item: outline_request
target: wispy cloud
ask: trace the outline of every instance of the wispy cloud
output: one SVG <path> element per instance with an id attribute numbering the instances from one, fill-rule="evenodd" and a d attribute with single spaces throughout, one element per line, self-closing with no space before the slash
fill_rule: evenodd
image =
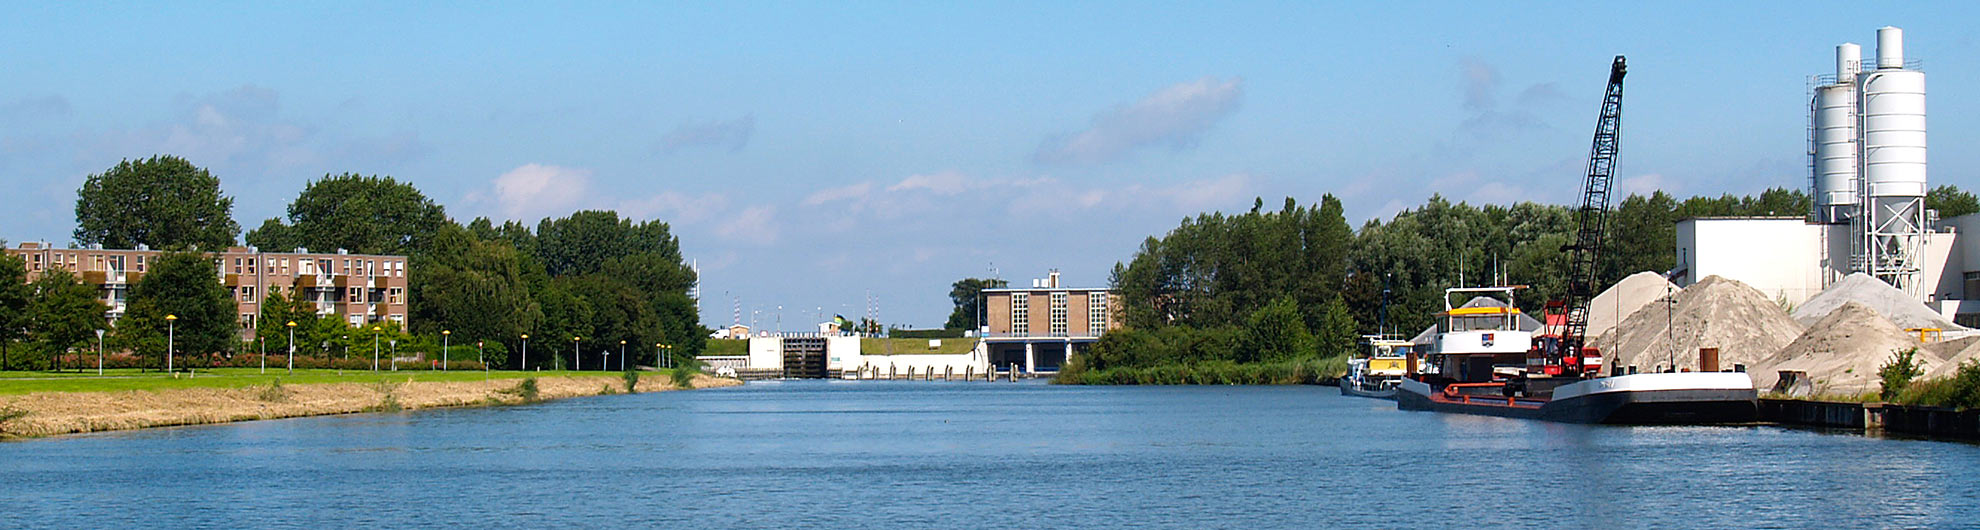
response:
<path id="1" fill-rule="evenodd" d="M 746 115 L 732 120 L 685 123 L 678 126 L 662 137 L 659 148 L 662 152 L 671 153 L 691 147 L 707 147 L 723 149 L 733 152 L 743 149 L 750 142 L 755 126 L 754 115 Z"/>
<path id="2" fill-rule="evenodd" d="M 770 205 L 756 205 L 744 209 L 728 216 L 714 228 L 715 234 L 727 240 L 760 245 L 774 244 L 781 234 L 777 224 L 777 208 Z"/>
<path id="3" fill-rule="evenodd" d="M 858 203 L 872 192 L 873 184 L 869 182 L 862 182 L 838 187 L 829 188 L 812 193 L 803 200 L 802 205 L 813 206 L 836 202 L 851 202 Z"/>
<path id="4" fill-rule="evenodd" d="M 0 105 L 0 119 L 15 123 L 23 121 L 60 119 L 69 117 L 73 111 L 71 104 L 65 97 L 58 95 L 48 95 L 18 99 Z"/>
<path id="5" fill-rule="evenodd" d="M 531 163 L 512 169 L 493 180 L 493 200 L 501 213 L 507 218 L 528 221 L 543 217 L 568 214 L 587 198 L 592 172 L 588 170 Z"/>
<path id="6" fill-rule="evenodd" d="M 1206 77 L 1198 80 L 1166 87 L 1140 100 L 1095 115 L 1086 130 L 1046 140 L 1034 154 L 1034 160 L 1044 164 L 1082 165 L 1103 163 L 1119 159 L 1135 149 L 1152 146 L 1165 146 L 1175 150 L 1192 146 L 1202 134 L 1236 110 L 1242 95 L 1242 80 L 1237 78 L 1226 80 Z"/>

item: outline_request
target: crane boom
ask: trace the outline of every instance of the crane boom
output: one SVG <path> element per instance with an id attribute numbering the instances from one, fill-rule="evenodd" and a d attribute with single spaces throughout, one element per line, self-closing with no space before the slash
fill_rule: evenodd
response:
<path id="1" fill-rule="evenodd" d="M 1613 62 L 1598 120 L 1595 129 L 1582 191 L 1582 203 L 1575 213 L 1578 228 L 1574 242 L 1564 249 L 1570 252 L 1570 268 L 1566 293 L 1561 303 L 1565 310 L 1565 324 L 1559 345 L 1550 361 L 1563 363 L 1573 371 L 1579 372 L 1588 322 L 1589 304 L 1595 293 L 1598 262 L 1605 232 L 1615 165 L 1619 150 L 1623 87 L 1626 65 L 1624 56 L 1616 56 Z"/>

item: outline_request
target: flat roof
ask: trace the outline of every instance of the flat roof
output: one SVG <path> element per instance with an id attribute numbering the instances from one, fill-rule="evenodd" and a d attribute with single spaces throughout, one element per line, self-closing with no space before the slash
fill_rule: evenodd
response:
<path id="1" fill-rule="evenodd" d="M 1025 292 L 1048 291 L 1111 291 L 1113 288 L 1105 287 L 1032 287 L 1030 288 L 1004 288 L 982 289 L 982 292 Z"/>

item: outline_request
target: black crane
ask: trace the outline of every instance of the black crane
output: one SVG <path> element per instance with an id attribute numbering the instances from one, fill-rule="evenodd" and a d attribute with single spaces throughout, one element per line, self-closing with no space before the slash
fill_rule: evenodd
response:
<path id="1" fill-rule="evenodd" d="M 1567 289 L 1562 299 L 1549 304 L 1563 313 L 1565 317 L 1557 347 L 1548 352 L 1547 365 L 1561 367 L 1570 376 L 1594 376 L 1598 374 L 1584 373 L 1584 368 L 1599 370 L 1598 366 L 1584 366 L 1584 351 L 1590 301 L 1596 293 L 1598 261 L 1604 239 L 1614 170 L 1619 149 L 1623 87 L 1626 65 L 1624 56 L 1615 56 L 1595 130 L 1582 192 L 1582 202 L 1575 214 L 1578 227 L 1574 242 L 1562 248 L 1570 254 Z"/>

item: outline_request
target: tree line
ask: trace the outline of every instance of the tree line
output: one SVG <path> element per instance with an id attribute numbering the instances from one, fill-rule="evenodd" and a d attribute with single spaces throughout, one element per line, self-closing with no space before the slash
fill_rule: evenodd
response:
<path id="1" fill-rule="evenodd" d="M 461 224 L 410 183 L 387 176 L 332 174 L 309 182 L 287 208 L 285 217 L 267 220 L 245 234 L 244 242 L 265 252 L 345 250 L 355 254 L 407 255 L 409 330 L 389 321 L 351 326 L 339 314 L 318 318 L 314 302 L 281 291 L 264 295 L 254 340 L 243 341 L 232 295 L 215 279 L 211 253 L 233 246 L 240 231 L 218 178 L 182 158 L 163 155 L 119 164 L 88 179 L 78 193 L 76 244 L 121 248 L 145 246 L 166 251 L 132 287 L 125 316 L 109 329 L 109 347 L 147 356 L 163 355 L 168 334 L 178 354 L 227 356 L 263 350 L 286 351 L 292 321 L 299 351 L 324 357 L 391 341 L 401 349 L 436 353 L 443 341 L 451 343 L 450 358 L 471 360 L 484 353 L 492 364 L 522 369 L 519 351 L 529 336 L 529 367 L 572 367 L 581 348 L 584 366 L 597 366 L 600 352 L 628 353 L 634 363 L 657 364 L 657 355 L 693 356 L 702 349 L 709 331 L 700 325 L 696 304 L 687 296 L 696 274 L 681 258 L 679 242 L 665 222 L 627 219 L 612 211 L 580 211 L 528 225 L 477 218 Z M 75 271 L 47 268 L 36 282 L 26 283 L 23 259 L 0 259 L 0 368 L 52 367 L 61 353 L 84 347 L 105 324 L 106 310 L 93 286 L 82 283 Z M 27 344 L 40 355 L 34 359 L 9 360 L 5 353 L 12 344 Z"/>
<path id="2" fill-rule="evenodd" d="M 1107 333 L 1073 369 L 1139 368 L 1210 361 L 1248 363 L 1335 358 L 1356 349 L 1359 335 L 1382 333 L 1406 339 L 1435 323 L 1446 287 L 1505 283 L 1531 286 L 1519 294 L 1518 304 L 1529 313 L 1565 293 L 1568 261 L 1561 248 L 1571 242 L 1575 228 L 1571 207 L 1527 202 L 1504 205 L 1455 203 L 1435 194 L 1421 205 L 1351 230 L 1341 213 L 1340 201 L 1329 194 L 1316 206 L 1298 204 L 1289 197 L 1279 210 L 1265 209 L 1262 199 L 1243 214 L 1205 213 L 1186 219 L 1164 236 L 1147 238 L 1128 261 L 1115 265 L 1110 281 L 1122 304 L 1122 329 Z M 1775 188 L 1750 196 L 1700 196 L 1679 200 L 1663 191 L 1623 198 L 1611 214 L 1597 281 L 1606 285 L 1638 271 L 1666 272 L 1675 266 L 1675 223 L 1684 218 L 1714 216 L 1800 216 L 1810 212 L 1810 196 L 1799 190 Z M 1949 185 L 1933 189 L 1926 202 L 1944 218 L 1980 211 L 1974 196 Z"/>

